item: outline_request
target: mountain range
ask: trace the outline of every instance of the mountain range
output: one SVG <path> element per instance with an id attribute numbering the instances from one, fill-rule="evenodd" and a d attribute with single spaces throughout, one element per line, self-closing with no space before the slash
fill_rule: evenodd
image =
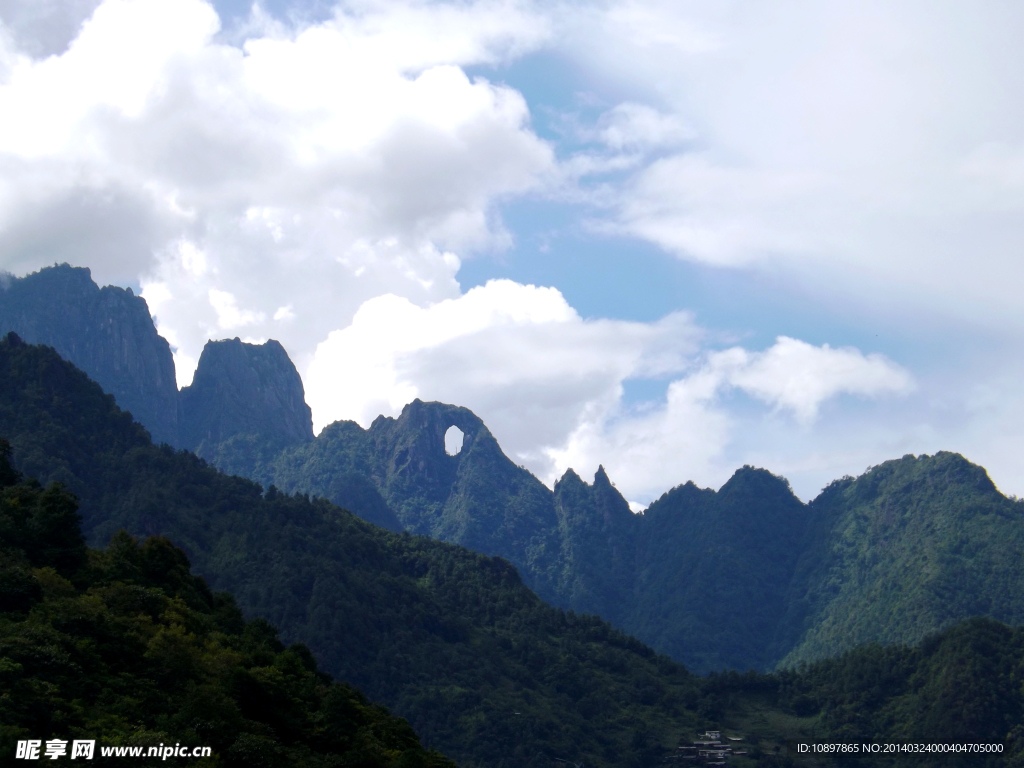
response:
<path id="1" fill-rule="evenodd" d="M 423 765 L 415 736 L 371 713 L 358 692 L 325 695 L 319 666 L 410 720 L 423 744 L 467 766 L 539 766 L 567 760 L 600 766 L 648 766 L 710 727 L 745 735 L 746 753 L 734 764 L 783 765 L 786 739 L 933 740 L 979 738 L 1002 744 L 1014 765 L 1024 762 L 1023 634 L 980 615 L 1019 625 L 1021 502 L 1000 495 L 982 469 L 951 453 L 898 459 L 830 484 L 810 505 L 795 499 L 784 479 L 744 466 L 718 492 L 681 484 L 636 516 L 601 468 L 590 484 L 569 470 L 551 490 L 506 458 L 482 422 L 463 407 L 414 401 L 397 419 L 381 417 L 368 429 L 343 421 L 313 436 L 297 373 L 280 344 L 248 345 L 236 339 L 210 343 L 192 386 L 175 395 L 174 441 L 186 434 L 205 459 L 164 440 L 161 447 L 117 402 L 133 393 L 158 391 L 148 368 L 108 347 L 112 338 L 127 350 L 156 334 L 148 314 L 95 341 L 75 336 L 105 327 L 101 312 L 80 329 L 59 320 L 67 293 L 36 297 L 14 278 L 0 281 L 0 315 L 8 311 L 4 291 L 15 290 L 21 318 L 69 350 L 93 350 L 79 361 L 125 371 L 126 392 L 108 394 L 56 352 L 10 335 L 0 341 L 0 429 L 18 471 L 41 482 L 18 485 L 5 461 L 0 468 L 0 671 L 9 690 L 0 742 L 5 751 L 29 724 L 57 737 L 87 721 L 115 744 L 195 736 L 193 725 L 152 701 L 136 714 L 115 688 L 109 660 L 124 652 L 143 688 L 176 673 L 186 702 L 200 684 L 212 716 L 233 718 L 217 750 L 225 764 L 286 764 L 337 715 L 315 712 L 340 696 L 374 732 L 375 761 Z M 40 285 L 82 284 L 137 308 L 141 300 L 122 290 L 96 288 L 85 270 L 57 267 L 74 274 L 29 276 Z M 668 649 L 698 672 L 737 658 L 776 673 L 697 676 L 655 649 Z M 209 662 L 188 666 L 210 630 L 203 655 L 225 642 L 244 653 L 218 657 L 243 667 L 218 678 Z M 83 571 L 66 494 L 56 482 L 75 493 L 86 540 L 109 550 L 89 554 Z M 284 655 L 268 624 L 245 630 L 223 610 L 227 598 L 247 617 L 271 620 L 291 647 Z M 313 751 L 351 749 L 350 731 L 332 731 Z M 464 433 L 461 451 L 445 452 L 445 433 L 453 426 Z M 130 612 L 143 592 L 156 623 Z M 328 501 L 333 497 L 377 524 L 371 525 Z M 177 545 L 205 581 L 191 580 Z M 186 684 L 181 663 L 207 677 Z M 156 645 L 132 653 L 140 631 Z M 137 546 L 125 535 L 166 536 Z M 65 562 L 64 549 L 78 551 L 78 566 Z M 478 552 L 436 540 L 470 541 Z M 274 705 L 263 717 L 253 697 Z M 235 597 L 211 597 L 205 583 Z M 258 478 L 262 485 L 214 467 Z"/>
<path id="2" fill-rule="evenodd" d="M 0 435 L 0 500 L 0 755 L 13 754 L 17 738 L 97 738 L 100 745 L 213 744 L 215 764 L 230 766 L 355 765 L 408 768 L 447 764 L 438 749 L 464 766 L 548 766 L 555 762 L 635 768 L 685 756 L 695 737 L 709 730 L 727 732 L 736 767 L 792 765 L 786 745 L 793 740 L 938 743 L 973 741 L 1001 751 L 998 758 L 970 757 L 970 765 L 1024 765 L 1024 691 L 1024 631 L 976 617 L 912 646 L 864 644 L 836 658 L 769 675 L 727 673 L 699 677 L 597 618 L 551 608 L 525 587 L 510 563 L 425 537 L 384 531 L 321 499 L 280 492 L 218 471 L 188 451 L 153 445 L 145 431 L 93 382 L 49 348 L 26 344 L 11 333 L 0 341 Z M 331 675 L 355 685 L 411 722 L 417 733 L 347 685 L 331 684 Z M 916 764 L 949 768 L 968 760 L 942 755 Z M 78 522 L 91 540 L 110 540 L 105 550 L 86 551 Z M 9 461 L 36 476 L 21 483 Z"/>
<path id="3" fill-rule="evenodd" d="M 905 457 L 873 467 L 860 477 L 838 479 L 807 505 L 794 496 L 786 480 L 763 469 L 743 467 L 717 492 L 686 483 L 668 491 L 640 514 L 633 514 L 602 467 L 589 484 L 569 469 L 551 489 L 506 457 L 482 421 L 464 407 L 414 401 L 397 418 L 379 417 L 367 430 L 350 421 L 331 424 L 315 437 L 299 374 L 278 342 L 255 345 L 235 340 L 211 341 L 203 352 L 192 385 L 177 393 L 171 420 L 166 383 L 170 350 L 156 332 L 142 299 L 120 289 L 96 287 L 87 271 L 64 265 L 7 282 L 0 296 L 0 330 L 14 330 L 28 341 L 48 344 L 110 391 L 121 405 L 141 398 L 137 417 L 155 438 L 192 451 L 224 471 L 248 477 L 277 492 L 322 497 L 378 526 L 456 544 L 512 562 L 527 586 L 552 605 L 599 616 L 698 673 L 725 668 L 766 670 L 833 656 L 864 642 L 912 643 L 970 616 L 985 616 L 1014 625 L 1024 622 L 1024 570 L 1017 555 L 1024 543 L 1024 503 L 1001 495 L 983 470 L 955 453 Z M 445 434 L 452 426 L 463 432 L 463 448 L 454 456 L 445 452 Z M 160 365 L 138 363 L 126 350 L 142 350 Z"/>
<path id="4" fill-rule="evenodd" d="M 604 766 L 646 765 L 708 721 L 694 710 L 701 697 L 702 682 L 675 663 L 595 617 L 563 612 L 540 601 L 508 562 L 428 538 L 385 531 L 321 499 L 286 494 L 219 471 L 190 452 L 152 444 L 146 431 L 84 374 L 47 347 L 29 345 L 12 333 L 0 341 L 0 432 L 10 443 L 12 464 L 59 495 L 60 485 L 77 499 L 83 537 L 94 546 L 119 541 L 125 532 L 138 537 L 161 535 L 181 548 L 211 589 L 229 591 L 246 617 L 265 619 L 280 627 L 283 640 L 308 646 L 321 669 L 406 717 L 426 744 L 469 766 L 548 766 L 555 757 Z M 16 600 L 20 582 L 0 566 L 0 602 Z M 17 540 L 0 524 L 0 556 Z M 71 525 L 50 525 L 68 538 Z M 0 643 L 0 670 L 9 651 Z"/>

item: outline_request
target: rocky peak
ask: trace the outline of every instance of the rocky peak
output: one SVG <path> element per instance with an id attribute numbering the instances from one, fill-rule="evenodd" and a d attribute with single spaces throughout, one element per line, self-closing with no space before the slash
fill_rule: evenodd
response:
<path id="1" fill-rule="evenodd" d="M 398 419 L 377 418 L 369 428 L 369 437 L 378 455 L 385 458 L 384 472 L 386 485 L 392 490 L 402 488 L 402 493 L 412 492 L 435 503 L 443 503 L 451 492 L 460 465 L 470 454 L 477 454 L 477 459 L 483 458 L 480 452 L 501 454 L 496 442 L 479 418 L 468 409 L 436 402 L 425 402 L 417 399 L 405 406 Z M 456 456 L 449 456 L 445 450 L 445 433 L 453 425 L 463 432 L 463 446 Z"/>
<path id="2" fill-rule="evenodd" d="M 48 345 L 94 380 L 151 433 L 155 442 L 177 443 L 177 390 L 173 359 L 169 345 L 157 332 L 145 301 L 131 290 L 112 286 L 101 288 L 92 280 L 90 269 L 61 264 L 46 268 L 21 278 L 5 275 L 0 282 L 0 335 L 14 331 L 28 343 Z"/>
<path id="3" fill-rule="evenodd" d="M 571 467 L 566 469 L 562 476 L 559 480 L 555 481 L 554 488 L 556 494 L 560 488 L 566 489 L 571 488 L 578 488 L 587 484 Z"/>
<path id="4" fill-rule="evenodd" d="M 591 510 L 590 514 L 595 515 L 603 519 L 606 525 L 615 526 L 625 526 L 624 530 L 632 530 L 632 520 L 634 516 L 629 507 L 628 503 L 611 481 L 603 465 L 599 465 L 592 484 L 587 484 L 572 468 L 568 468 L 560 479 L 555 483 L 554 494 L 559 503 L 565 503 L 575 507 L 585 506 Z M 573 502 L 568 501 L 570 496 L 578 498 Z"/>
<path id="5" fill-rule="evenodd" d="M 208 342 L 203 351 L 192 384 L 181 391 L 181 441 L 183 446 L 209 458 L 218 445 L 234 438 L 246 437 L 254 440 L 262 450 L 277 449 L 310 441 L 313 437 L 311 411 L 304 399 L 304 389 L 297 370 L 280 343 L 274 340 L 259 345 L 244 343 L 237 338 Z"/>

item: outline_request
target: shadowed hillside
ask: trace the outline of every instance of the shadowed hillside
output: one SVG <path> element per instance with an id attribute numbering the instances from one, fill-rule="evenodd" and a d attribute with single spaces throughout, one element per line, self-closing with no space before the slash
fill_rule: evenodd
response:
<path id="1" fill-rule="evenodd" d="M 279 626 L 285 641 L 306 643 L 327 672 L 356 686 L 409 720 L 425 742 L 466 766 L 508 764 L 548 766 L 554 756 L 600 766 L 644 765 L 698 726 L 699 683 L 680 666 L 596 618 L 570 615 L 541 603 L 507 562 L 420 537 L 387 533 L 322 500 L 286 495 L 219 472 L 189 453 L 153 446 L 144 431 L 91 381 L 49 349 L 30 346 L 11 336 L 0 342 L 0 434 L 10 439 L 17 468 L 46 482 L 60 480 L 80 498 L 84 531 L 91 542 L 106 542 L 120 527 L 137 536 L 164 535 L 187 552 L 195 570 L 215 589 L 229 590 L 248 617 L 264 617 Z"/>
<path id="2" fill-rule="evenodd" d="M 102 756 L 103 748 L 111 745 L 148 747 L 179 744 L 208 747 L 214 752 L 199 765 L 316 767 L 327 765 L 360 765 L 369 768 L 438 768 L 454 765 L 437 754 L 424 751 L 408 723 L 369 703 L 362 694 L 320 673 L 308 649 L 298 644 L 285 649 L 273 627 L 261 619 L 245 622 L 229 593 L 211 593 L 204 580 L 191 575 L 185 555 L 164 538 L 151 538 L 140 544 L 122 531 L 104 551 L 88 550 L 78 528 L 75 498 L 57 485 L 44 489 L 32 481 L 23 482 L 9 469 L 7 443 L 0 442 L 0 671 L 3 681 L 0 709 L 0 760 L 13 760 L 18 739 L 83 739 L 97 742 L 89 765 L 118 765 L 125 760 Z M 192 759 L 161 759 L 169 765 L 197 764 Z"/>

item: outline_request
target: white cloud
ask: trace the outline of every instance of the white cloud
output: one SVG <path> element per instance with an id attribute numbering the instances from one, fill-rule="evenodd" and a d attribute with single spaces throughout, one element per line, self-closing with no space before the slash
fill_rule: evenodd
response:
<path id="1" fill-rule="evenodd" d="M 245 326 L 261 323 L 264 319 L 263 313 L 250 310 L 240 309 L 236 298 L 233 294 L 215 289 L 210 289 L 208 295 L 210 304 L 216 312 L 218 329 L 224 331 L 232 331 Z"/>
<path id="2" fill-rule="evenodd" d="M 915 385 L 909 373 L 879 354 L 865 355 L 855 349 L 833 349 L 826 345 L 818 347 L 787 337 L 779 337 L 773 346 L 759 353 L 736 347 L 708 354 L 700 368 L 670 383 L 664 405 L 650 405 L 637 412 L 624 412 L 619 401 L 607 400 L 587 416 L 562 444 L 547 449 L 556 476 L 569 467 L 586 473 L 603 464 L 627 498 L 646 503 L 670 487 L 691 479 L 703 485 L 719 486 L 735 470 L 733 446 L 741 437 L 738 433 L 765 419 L 754 414 L 740 420 L 721 399 L 732 388 L 739 389 L 772 406 L 790 411 L 796 419 L 799 432 L 808 432 L 823 402 L 844 393 L 868 397 L 908 393 Z M 774 440 L 783 443 L 795 434 L 792 426 L 776 424 L 772 432 Z M 778 458 L 786 452 L 774 450 L 767 465 L 778 471 Z"/>
<path id="3" fill-rule="evenodd" d="M 630 501 L 644 506 L 661 493 L 687 480 L 717 487 L 728 477 L 729 471 L 721 459 L 732 437 L 735 422 L 724 409 L 715 407 L 716 382 L 703 375 L 696 374 L 673 382 L 668 386 L 665 404 L 632 413 L 623 412 L 619 400 L 610 398 L 593 403 L 575 428 L 562 443 L 546 448 L 550 466 L 545 475 L 549 482 L 570 467 L 586 477 L 603 464 L 618 488 Z"/>
<path id="4" fill-rule="evenodd" d="M 349 327 L 332 333 L 319 347 L 303 378 L 317 431 L 332 420 L 352 419 L 366 426 L 380 413 L 394 416 L 413 398 L 458 403 L 481 415 L 508 455 L 549 483 L 570 467 L 587 474 L 603 463 L 628 499 L 645 501 L 686 479 L 720 484 L 734 468 L 729 450 L 737 438 L 738 422 L 724 398 L 732 388 L 795 416 L 783 431 L 808 433 L 823 403 L 841 394 L 874 397 L 907 393 L 915 384 L 906 371 L 880 355 L 814 345 L 782 336 L 767 350 L 753 353 L 738 347 L 700 355 L 702 332 L 687 315 L 671 315 L 655 323 L 581 319 L 556 289 L 522 285 L 505 280 L 490 282 L 459 297 L 423 308 L 397 296 L 381 296 L 363 304 Z M 628 407 L 623 402 L 624 383 L 634 379 L 669 380 L 665 402 Z M 764 412 L 753 420 L 771 418 Z"/>
<path id="5" fill-rule="evenodd" d="M 395 415 L 414 398 L 462 404 L 479 414 L 497 436 L 507 454 L 546 477 L 551 466 L 543 447 L 560 443 L 593 410 L 603 411 L 620 397 L 622 380 L 633 377 L 665 376 L 682 370 L 696 348 L 700 332 L 685 314 L 671 315 L 656 323 L 581 319 L 557 290 L 498 280 L 423 309 L 398 296 L 381 296 L 363 304 L 348 327 L 334 332 L 320 345 L 304 376 L 308 400 L 313 410 L 316 430 L 336 419 L 353 419 L 366 426 L 380 413 Z"/>
<path id="6" fill-rule="evenodd" d="M 998 329 L 1023 330 L 1016 287 L 1024 281 L 1024 191 L 1020 149 L 1024 144 L 1024 100 L 1017 97 L 1016 73 L 1024 67 L 1018 32 L 1024 25 L 1024 9 L 1017 3 L 995 2 L 971 8 L 952 2 L 826 4 L 737 2 L 715 3 L 621 0 L 581 14 L 565 27 L 561 45 L 587 73 L 633 103 L 653 105 L 661 116 L 692 128 L 694 136 L 685 149 L 638 166 L 626 184 L 605 192 L 610 214 L 602 231 L 616 230 L 654 242 L 681 258 L 710 265 L 770 270 L 811 291 L 863 308 L 900 312 L 914 323 L 945 316 Z"/>
<path id="7" fill-rule="evenodd" d="M 646 149 L 676 146 L 696 137 L 694 131 L 683 122 L 679 116 L 660 112 L 647 105 L 628 102 L 623 102 L 602 115 L 598 122 L 599 135 L 602 141 L 614 150 Z"/>
<path id="8" fill-rule="evenodd" d="M 913 379 L 907 371 L 878 354 L 865 355 L 853 348 L 833 349 L 826 344 L 818 348 L 803 341 L 781 336 L 772 347 L 761 353 L 750 353 L 739 347 L 710 355 L 708 374 L 723 383 L 738 388 L 778 409 L 789 409 L 802 424 L 810 424 L 817 416 L 820 405 L 826 400 L 842 393 L 864 396 L 910 392 L 914 386 Z"/>
<path id="9" fill-rule="evenodd" d="M 0 0 L 0 29 L 6 30 L 10 38 L 9 45 L 27 55 L 39 58 L 63 52 L 77 35 L 81 25 L 92 13 L 99 4 L 101 0 Z"/>
<path id="10" fill-rule="evenodd" d="M 569 464 L 585 474 L 602 462 L 635 501 L 689 478 L 715 484 L 745 460 L 816 479 L 912 450 L 987 446 L 984 434 L 997 434 L 1007 472 L 1024 423 L 1011 401 L 1019 375 L 991 385 L 1002 405 L 970 408 L 932 382 L 920 397 L 956 399 L 949 412 L 967 413 L 954 428 L 926 408 L 885 422 L 852 419 L 860 399 L 906 392 L 914 383 L 907 372 L 882 357 L 783 338 L 767 350 L 700 351 L 701 332 L 684 313 L 651 323 L 582 319 L 557 290 L 497 281 L 463 294 L 456 277 L 463 260 L 513 242 L 499 214 L 503 201 L 535 192 L 593 206 L 596 230 L 647 239 L 681 258 L 730 270 L 760 269 L 801 290 L 866 307 L 885 307 L 919 327 L 947 314 L 964 326 L 986 325 L 1019 340 L 1024 237 L 1024 111 L 1013 77 L 1024 66 L 1019 5 L 997 2 L 969 9 L 947 1 L 837 5 L 631 1 L 541 7 L 518 1 L 344 3 L 326 22 L 290 25 L 259 15 L 226 34 L 211 6 L 199 0 L 0 0 L 0 116 L 0 168 L 0 267 L 20 274 L 60 260 L 90 266 L 99 281 L 141 285 L 187 385 L 206 338 L 236 334 L 281 340 L 306 376 L 317 424 L 345 416 L 365 422 L 418 396 L 465 404 L 485 418 L 509 453 L 548 479 Z M 562 160 L 532 131 L 527 100 L 511 87 L 466 74 L 471 67 L 508 62 L 542 46 L 575 61 L 595 87 L 614 95 L 602 114 L 568 138 L 591 146 Z M 667 387 L 664 402 L 626 407 L 622 389 L 636 379 L 654 379 Z M 842 410 L 822 405 L 845 393 Z"/>
<path id="11" fill-rule="evenodd" d="M 179 380 L 186 384 L 206 338 L 244 327 L 254 338 L 277 337 L 301 364 L 330 331 L 347 325 L 361 302 L 388 292 L 424 304 L 458 295 L 459 255 L 507 246 L 511 239 L 496 211 L 499 200 L 535 188 L 554 167 L 553 151 L 530 130 L 527 103 L 515 90 L 464 74 L 466 65 L 499 62 L 538 45 L 548 33 L 545 22 L 514 2 L 482 2 L 437 6 L 414 2 L 367 4 L 342 8 L 326 22 L 291 29 L 256 18 L 240 48 L 220 42 L 218 14 L 201 0 L 104 0 L 65 48 L 44 59 L 25 54 L 14 37 L 0 38 L 7 73 L 0 82 L 0 114 L 19 116 L 0 123 L 0 265 L 19 274 L 59 260 L 90 266 L 99 282 L 138 283 L 160 319 L 160 329 L 178 348 Z"/>

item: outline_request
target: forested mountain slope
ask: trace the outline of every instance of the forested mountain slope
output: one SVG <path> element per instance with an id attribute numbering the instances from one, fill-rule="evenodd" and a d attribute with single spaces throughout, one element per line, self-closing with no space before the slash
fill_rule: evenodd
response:
<path id="1" fill-rule="evenodd" d="M 360 513 L 362 499 L 369 503 L 368 519 L 382 520 L 390 510 L 405 529 L 506 558 L 518 567 L 528 585 L 555 605 L 598 615 L 698 671 L 727 668 L 766 669 L 775 661 L 768 652 L 803 539 L 808 513 L 784 481 L 762 470 L 743 469 L 718 493 L 685 485 L 665 495 L 643 515 L 634 515 L 601 467 L 590 484 L 569 469 L 552 490 L 507 458 L 481 420 L 465 408 L 415 400 L 395 419 L 380 416 L 366 431 L 352 421 L 330 424 L 314 441 L 285 450 L 254 473 L 263 484 L 327 497 Z M 463 449 L 453 457 L 444 452 L 444 433 L 453 425 L 464 433 Z"/>
<path id="2" fill-rule="evenodd" d="M 636 520 L 627 503 L 614 487 L 603 468 L 599 467 L 592 484 L 585 483 L 573 470 L 567 470 L 554 487 L 552 500 L 558 521 L 559 559 L 554 586 L 560 603 L 579 611 L 595 613 L 621 627 L 628 626 L 630 607 L 635 596 L 634 577 L 636 566 Z"/>
<path id="3" fill-rule="evenodd" d="M 290 489 L 322 495 L 361 511 L 363 499 L 378 520 L 392 512 L 403 527 L 508 559 L 519 568 L 526 582 L 552 604 L 599 615 L 698 672 L 727 668 L 761 670 L 835 654 L 863 642 L 916 642 L 930 633 L 975 615 L 1014 623 L 1024 622 L 1024 567 L 1014 555 L 1024 543 L 1023 505 L 1000 494 L 983 470 L 955 454 L 909 457 L 874 468 L 860 478 L 839 480 L 808 505 L 796 498 L 785 480 L 759 468 L 743 467 L 718 492 L 688 484 L 670 490 L 640 515 L 633 514 L 602 468 L 589 485 L 569 469 L 552 491 L 507 458 L 481 421 L 465 408 L 415 401 L 396 419 L 379 417 L 367 431 L 352 422 L 335 422 L 313 441 L 285 451 L 261 469 L 260 480 Z M 452 424 L 466 433 L 461 453 L 446 455 L 442 436 Z"/>
<path id="4" fill-rule="evenodd" d="M 673 656 L 697 660 L 696 669 L 746 668 L 771 669 L 777 660 L 772 642 L 784 629 L 787 595 L 799 555 L 805 546 L 810 510 L 795 497 L 786 481 L 762 469 L 743 467 L 717 492 L 687 484 L 664 494 L 639 517 L 635 600 L 623 627 Z"/>
<path id="5" fill-rule="evenodd" d="M 785 664 L 829 656 L 868 641 L 914 643 L 931 633 L 972 616 L 986 616 L 1015 625 L 1024 624 L 1024 502 L 1000 494 L 984 470 L 954 453 L 939 453 L 933 456 L 908 457 L 879 464 L 860 477 L 834 481 L 809 506 L 811 529 L 786 600 L 788 614 L 784 623 L 790 634 L 781 638 Z"/>
<path id="6" fill-rule="evenodd" d="M 793 760 L 790 765 L 823 766 L 915 766 L 919 768 L 957 768 L 961 766 L 1024 766 L 1024 690 L 1019 683 L 1024 675 L 1024 628 L 1013 628 L 988 619 L 974 618 L 929 636 L 915 646 L 866 644 L 835 657 L 770 675 L 732 674 L 710 677 L 707 690 L 716 692 L 723 731 L 747 734 L 747 740 L 768 746 L 757 738 L 770 722 L 789 731 L 790 738 L 856 745 L 889 745 L 896 752 L 873 757 L 855 756 Z"/>
<path id="7" fill-rule="evenodd" d="M 288 642 L 305 642 L 325 669 L 408 717 L 427 745 L 455 757 L 461 765 L 549 765 L 554 758 L 607 766 L 648 766 L 707 727 L 718 726 L 744 735 L 751 752 L 735 764 L 781 765 L 786 738 L 937 742 L 967 739 L 1001 744 L 1020 764 L 1024 642 L 1021 631 L 982 618 L 952 628 L 913 647 L 868 645 L 831 660 L 772 675 L 718 675 L 700 679 L 599 620 L 551 609 L 524 587 L 508 563 L 424 538 L 381 531 L 324 501 L 282 494 L 217 472 L 192 455 L 159 447 L 92 382 L 49 350 L 8 338 L 0 342 L 0 433 L 11 436 L 15 463 L 47 480 L 60 478 L 79 494 L 89 536 L 100 541 L 121 525 L 138 535 L 161 533 L 181 544 L 213 587 L 230 589 L 245 613 L 275 621 Z M 165 541 L 139 546 L 120 535 L 86 578 L 80 576 L 82 544 L 65 518 L 74 511 L 60 491 L 20 486 L 22 515 L 46 495 L 49 523 L 0 523 L 5 561 L 0 575 L 1 629 L 19 639 L 37 605 L 49 617 L 115 578 L 182 599 L 191 612 L 169 616 L 156 599 L 153 632 L 183 618 L 204 631 L 223 631 L 230 614 L 187 574 L 187 565 Z M 992 514 L 1011 521 L 1020 504 L 999 507 L 983 471 L 952 455 L 896 462 L 856 492 L 857 480 L 839 481 L 830 506 L 793 513 L 821 513 L 807 529 L 829 531 L 850 513 L 867 519 L 888 495 L 924 482 L 940 495 L 924 504 L 943 530 L 965 530 L 963 548 L 975 541 L 972 524 Z M 319 685 L 299 649 L 284 654 L 259 624 L 235 641 L 246 665 L 279 666 L 303 692 Z M 683 486 L 650 513 L 653 521 L 664 512 L 680 531 L 698 530 L 713 493 Z M 744 469 L 718 494 L 742 507 L 745 494 L 776 498 L 781 519 L 787 519 L 785 484 L 765 472 Z M 30 645 L 0 647 L 0 663 L 11 681 L 23 681 Z M 12 713 L 2 738 L 17 739 L 23 718 L 59 711 L 51 702 Z M 116 634 L 99 638 L 89 662 L 100 676 Z M 68 632 L 91 624 L 53 626 L 52 642 L 82 648 Z M 707 554 L 709 571 L 738 564 L 725 548 Z M 89 603 L 94 617 L 122 610 L 103 593 Z M 709 520 L 710 540 L 743 536 L 719 520 Z M 169 716 L 143 727 L 145 737 L 171 732 L 177 722 Z M 89 720 L 90 712 L 72 707 L 68 728 Z M 816 559 L 796 563 L 797 578 L 807 578 Z M 17 688 L 18 703 L 47 691 Z M 601 512 L 610 497 L 578 501 Z M 948 519 L 933 510 L 942 504 L 961 511 Z M 919 762 L 923 766 L 960 764 L 945 758 Z M 42 548 L 24 536 L 28 529 L 43 536 Z M 0 484 L 8 486 L 16 479 L 0 466 Z M 583 483 L 577 494 L 610 493 Z M 118 652 L 134 663 L 138 653 L 123 645 Z M 31 569 L 50 566 L 55 576 L 42 578 Z M 311 707 L 328 706 L 313 690 Z M 60 686 L 60 668 L 46 668 Z M 592 541 L 603 547 L 600 526 Z"/>
<path id="8" fill-rule="evenodd" d="M 249 481 L 223 475 L 193 455 L 153 446 L 145 432 L 79 371 L 49 350 L 9 337 L 0 342 L 0 434 L 11 440 L 15 465 L 45 482 L 59 480 L 80 497 L 83 528 L 91 542 L 104 542 L 121 527 L 138 536 L 164 535 L 186 551 L 195 568 L 214 588 L 231 590 L 244 613 L 277 623 L 287 642 L 305 642 L 328 672 L 356 686 L 409 720 L 426 743 L 465 765 L 549 765 L 553 756 L 605 767 L 645 764 L 697 727 L 700 683 L 681 667 L 597 619 L 567 614 L 544 604 L 524 586 L 509 563 L 421 537 L 393 534 L 372 526 L 324 501 L 266 491 Z"/>
<path id="9" fill-rule="evenodd" d="M 185 555 L 164 538 L 150 538 L 141 544 L 122 532 L 103 551 L 87 550 L 79 529 L 75 498 L 56 485 L 43 490 L 36 482 L 18 482 L 7 461 L 7 443 L 0 442 L 0 671 L 0 762 L 14 759 L 18 739 L 66 740 L 70 759 L 73 739 L 96 741 L 90 765 L 117 765 L 125 760 L 101 755 L 105 745 L 210 747 L 213 753 L 199 765 L 319 767 L 327 765 L 359 765 L 368 768 L 439 768 L 454 765 L 436 753 L 425 752 L 408 723 L 369 703 L 362 694 L 321 674 L 308 649 L 297 644 L 285 650 L 272 626 L 260 619 L 245 622 L 229 593 L 212 594 L 204 581 L 191 575 Z M 162 757 L 170 765 L 193 764 L 197 761 Z"/>
<path id="10" fill-rule="evenodd" d="M 821 708 L 823 724 L 832 734 L 845 733 L 854 738 L 911 743 L 941 742 L 1003 744 L 1020 759 L 1024 750 L 1024 701 L 1019 681 L 1024 673 L 1024 630 L 984 619 L 973 619 L 931 636 L 913 647 L 867 645 L 807 668 L 794 679 L 796 689 L 803 691 Z"/>
<path id="11" fill-rule="evenodd" d="M 378 417 L 367 431 L 352 422 L 337 422 L 325 428 L 315 441 L 283 451 L 271 464 L 258 469 L 254 477 L 265 485 L 273 484 L 285 492 L 299 491 L 326 497 L 339 504 L 347 502 L 359 514 L 361 506 L 351 503 L 354 490 L 369 481 L 402 529 L 507 559 L 527 575 L 528 584 L 543 598 L 564 605 L 556 591 L 554 570 L 558 556 L 557 521 L 549 489 L 527 471 L 509 461 L 481 420 L 466 408 L 416 400 L 405 408 L 399 418 Z M 444 432 L 453 425 L 465 435 L 460 453 L 449 457 L 444 448 Z"/>

